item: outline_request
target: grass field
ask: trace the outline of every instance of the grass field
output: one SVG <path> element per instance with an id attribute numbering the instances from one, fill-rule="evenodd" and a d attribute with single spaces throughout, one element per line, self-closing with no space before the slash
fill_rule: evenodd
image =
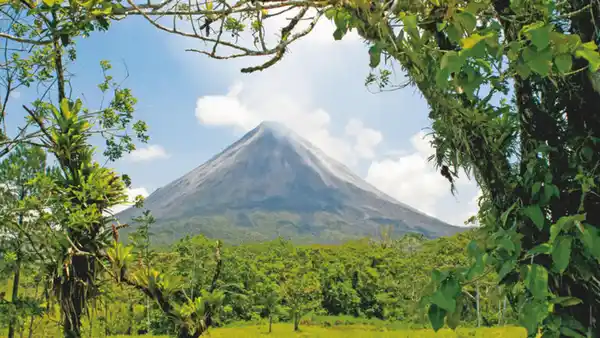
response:
<path id="1" fill-rule="evenodd" d="M 525 329 L 513 327 L 469 329 L 462 329 L 460 328 L 455 331 L 444 329 L 436 333 L 431 330 L 388 330 L 371 326 L 361 325 L 339 326 L 326 328 L 317 326 L 309 326 L 301 327 L 301 332 L 293 332 L 291 324 L 274 324 L 272 334 L 267 333 L 267 326 L 252 326 L 212 329 L 202 337 L 221 338 L 247 338 L 262 337 L 285 338 L 307 337 L 328 338 L 446 338 L 525 338 L 526 334 Z M 114 338 L 167 338 L 167 336 L 111 336 Z"/>

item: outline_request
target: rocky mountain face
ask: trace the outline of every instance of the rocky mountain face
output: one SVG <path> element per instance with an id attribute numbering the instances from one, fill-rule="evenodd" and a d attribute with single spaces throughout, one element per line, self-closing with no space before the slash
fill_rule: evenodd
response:
<path id="1" fill-rule="evenodd" d="M 182 177 L 159 189 L 146 198 L 143 208 L 150 210 L 157 221 L 152 230 L 162 242 L 168 242 L 189 234 L 201 234 L 234 242 L 266 240 L 281 236 L 309 242 L 331 243 L 364 236 L 376 236 L 382 225 L 393 225 L 395 235 L 410 232 L 420 233 L 431 238 L 454 234 L 462 229 L 426 215 L 384 194 L 354 174 L 345 166 L 329 157 L 310 143 L 282 125 L 272 122 L 263 122 L 213 158 Z M 127 222 L 143 210 L 130 208 L 117 215 L 121 222 Z"/>

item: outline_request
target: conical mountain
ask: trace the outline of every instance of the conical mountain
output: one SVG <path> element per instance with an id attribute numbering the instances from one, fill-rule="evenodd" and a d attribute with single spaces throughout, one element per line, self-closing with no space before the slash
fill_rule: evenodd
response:
<path id="1" fill-rule="evenodd" d="M 216 156 L 187 174 L 152 193 L 144 202 L 144 209 L 149 209 L 157 220 L 154 231 L 164 243 L 189 234 L 203 234 L 236 242 L 245 241 L 266 240 L 281 236 L 309 242 L 337 242 L 353 238 L 376 235 L 382 225 L 393 225 L 395 234 L 410 232 L 420 233 L 430 238 L 453 234 L 462 230 L 424 214 L 384 194 L 353 173 L 345 166 L 329 157 L 309 142 L 284 126 L 274 122 L 263 122 Z M 121 222 L 125 221 L 142 212 L 131 207 L 118 215 Z"/>

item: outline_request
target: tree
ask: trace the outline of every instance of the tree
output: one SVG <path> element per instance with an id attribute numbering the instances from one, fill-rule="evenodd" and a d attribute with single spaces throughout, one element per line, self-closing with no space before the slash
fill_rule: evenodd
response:
<path id="1" fill-rule="evenodd" d="M 281 302 L 281 298 L 279 288 L 276 283 L 270 282 L 260 283 L 257 287 L 256 292 L 259 298 L 257 302 L 261 311 L 268 319 L 269 323 L 269 327 L 268 332 L 271 333 L 272 329 L 273 316 L 275 316 L 282 312 Z"/>
<path id="2" fill-rule="evenodd" d="M 134 218 L 134 222 L 138 223 L 136 230 L 130 237 L 133 245 L 133 254 L 137 256 L 137 260 L 139 268 L 145 268 L 148 275 L 149 275 L 155 253 L 151 248 L 151 236 L 152 234 L 149 229 L 150 227 L 155 221 L 149 210 L 145 210 L 142 216 Z M 150 332 L 150 310 L 149 297 L 146 295 L 146 312 L 147 332 Z M 140 206 L 138 201 L 137 206 Z"/>
<path id="3" fill-rule="evenodd" d="M 8 338 L 14 338 L 18 317 L 22 306 L 27 305 L 27 302 L 21 302 L 19 298 L 19 292 L 22 270 L 25 264 L 41 263 L 38 255 L 42 254 L 37 242 L 32 242 L 34 238 L 37 240 L 43 237 L 47 232 L 39 229 L 41 225 L 39 217 L 27 202 L 39 187 L 31 183 L 38 175 L 46 173 L 46 155 L 41 148 L 23 145 L 18 145 L 0 164 L 0 181 L 2 185 L 0 189 L 1 200 L 0 221 L 0 235 L 3 239 L 2 248 L 14 256 L 13 267 L 13 277 L 11 297 L 11 303 L 15 308 L 9 321 Z"/>
<path id="4" fill-rule="evenodd" d="M 521 1 L 485 0 L 393 2 L 335 1 L 235 1 L 215 1 L 196 7 L 167 1 L 169 8 L 132 6 L 153 25 L 165 31 L 209 42 L 209 48 L 194 51 L 219 59 L 237 58 L 245 56 L 270 56 L 266 62 L 258 66 L 243 68 L 242 73 L 264 70 L 281 60 L 291 43 L 309 33 L 322 15 L 332 20 L 337 28 L 333 36 L 337 41 L 353 29 L 369 43 L 370 66 L 380 70 L 368 77 L 367 82 L 385 87 L 390 81 L 389 64 L 399 64 L 409 78 L 406 84 L 417 87 L 429 104 L 435 154 L 432 159 L 454 192 L 454 182 L 459 175 L 473 176 L 483 192 L 477 220 L 487 237 L 471 246 L 474 265 L 467 271 L 441 271 L 433 274 L 438 286 L 433 296 L 429 312 L 434 328 L 439 329 L 447 318 L 452 327 L 457 323 L 456 301 L 462 289 L 488 268 L 499 275 L 499 283 L 505 287 L 511 304 L 521 316 L 521 322 L 532 336 L 540 329 L 548 336 L 600 334 L 593 319 L 600 310 L 600 243 L 600 195 L 598 191 L 600 152 L 600 115 L 596 113 L 600 102 L 600 55 L 598 51 L 600 7 L 599 2 L 541 0 Z M 269 27 L 265 22 L 280 13 L 289 16 L 294 9 L 296 15 L 283 26 L 275 43 L 265 31 Z M 166 26 L 156 20 L 165 15 L 179 15 L 190 20 L 191 31 Z M 254 44 L 236 43 L 246 28 L 252 36 Z M 510 290 L 519 283 L 525 283 L 525 292 L 515 294 Z"/>
<path id="5" fill-rule="evenodd" d="M 295 258 L 290 263 L 294 264 L 284 271 L 284 280 L 281 288 L 284 304 L 292 318 L 294 326 L 294 331 L 298 331 L 300 320 L 306 313 L 317 308 L 322 298 L 320 294 L 321 288 L 318 274 L 312 269 L 310 259 L 304 251 L 294 249 L 292 257 Z"/>

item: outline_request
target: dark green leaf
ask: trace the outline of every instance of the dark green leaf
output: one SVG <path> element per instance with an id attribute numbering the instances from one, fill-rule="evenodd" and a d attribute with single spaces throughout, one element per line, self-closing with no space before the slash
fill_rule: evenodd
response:
<path id="1" fill-rule="evenodd" d="M 576 215 L 568 216 L 564 216 L 559 219 L 556 223 L 551 226 L 550 231 L 550 243 L 554 243 L 557 237 L 563 230 L 567 230 L 575 224 L 575 222 L 581 222 L 585 220 L 585 214 L 578 214 Z"/>
<path id="2" fill-rule="evenodd" d="M 444 323 L 444 319 L 446 315 L 447 311 L 443 309 L 434 304 L 432 304 L 429 309 L 428 314 L 428 316 L 433 328 L 436 332 L 443 327 Z"/>
<path id="3" fill-rule="evenodd" d="M 572 237 L 568 236 L 560 236 L 557 240 L 554 245 L 554 249 L 552 253 L 552 257 L 555 269 L 561 273 L 565 271 L 569 264 L 571 252 Z"/>
<path id="4" fill-rule="evenodd" d="M 541 182 L 535 182 L 532 187 L 532 191 L 531 193 L 532 197 L 538 196 L 537 195 L 541 187 Z"/>
<path id="5" fill-rule="evenodd" d="M 554 299 L 553 298 L 552 302 L 559 305 L 563 307 L 567 307 L 576 305 L 582 303 L 582 300 L 578 298 L 574 297 L 558 297 Z"/>
<path id="6" fill-rule="evenodd" d="M 375 68 L 380 64 L 381 58 L 381 49 L 378 45 L 374 45 L 369 49 L 370 63 L 371 64 L 369 64 L 371 68 Z"/>
<path id="7" fill-rule="evenodd" d="M 341 40 L 345 34 L 345 31 L 342 30 L 338 28 L 334 31 L 333 36 L 335 40 Z"/>
<path id="8" fill-rule="evenodd" d="M 469 34 L 474 30 L 476 26 L 477 18 L 471 13 L 467 12 L 463 12 L 456 15 L 455 16 L 455 17 L 465 33 Z"/>
<path id="9" fill-rule="evenodd" d="M 536 226 L 539 230 L 542 230 L 544 226 L 545 220 L 544 214 L 543 214 L 542 210 L 539 205 L 530 205 L 523 209 L 523 211 L 524 215 L 528 217 Z"/>
<path id="10" fill-rule="evenodd" d="M 499 272 L 498 273 L 498 281 L 502 281 L 506 275 L 507 275 L 514 270 L 516 263 L 514 260 L 509 260 L 504 262 Z"/>
<path id="11" fill-rule="evenodd" d="M 562 328 L 561 326 L 560 332 L 563 336 L 577 338 L 585 338 L 589 337 L 587 335 L 576 331 L 568 327 L 563 326 Z"/>

